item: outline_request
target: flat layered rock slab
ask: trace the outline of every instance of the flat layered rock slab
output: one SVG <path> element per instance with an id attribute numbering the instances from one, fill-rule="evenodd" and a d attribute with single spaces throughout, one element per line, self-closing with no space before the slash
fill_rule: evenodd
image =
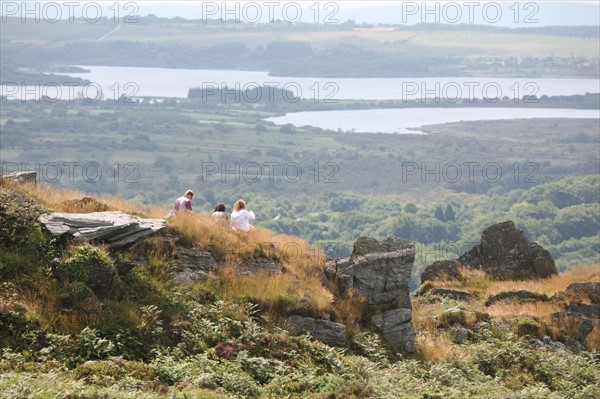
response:
<path id="1" fill-rule="evenodd" d="M 54 212 L 41 215 L 39 219 L 42 226 L 53 235 L 58 237 L 69 236 L 78 239 L 103 242 L 113 249 L 121 249 L 134 246 L 149 236 L 162 230 L 166 227 L 164 219 L 144 219 L 119 211 L 107 211 L 105 212 L 79 213 L 68 213 Z"/>

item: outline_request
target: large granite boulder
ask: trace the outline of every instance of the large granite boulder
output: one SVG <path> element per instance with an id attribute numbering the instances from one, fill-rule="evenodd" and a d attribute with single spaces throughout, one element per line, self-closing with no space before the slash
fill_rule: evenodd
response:
<path id="1" fill-rule="evenodd" d="M 443 275 L 455 276 L 459 265 L 481 270 L 497 278 L 518 279 L 526 279 L 551 276 L 559 273 L 550 253 L 538 244 L 530 241 L 521 230 L 517 229 L 512 221 L 507 221 L 486 228 L 482 233 L 480 243 L 476 245 L 457 259 L 452 261 L 437 262 L 427 267 L 421 278 L 423 282 Z"/>
<path id="2" fill-rule="evenodd" d="M 70 213 L 53 212 L 41 215 L 39 219 L 41 225 L 53 235 L 59 237 L 67 236 L 77 239 L 84 239 L 104 243 L 112 250 L 129 248 L 139 243 L 151 235 L 165 229 L 165 221 L 161 219 L 144 219 L 130 215 L 120 211 L 112 212 Z"/>
<path id="3" fill-rule="evenodd" d="M 415 257 L 415 247 L 414 243 L 398 238 L 392 237 L 381 241 L 366 237 L 361 237 L 355 242 L 352 254 L 349 258 L 334 260 L 327 262 L 325 272 L 325 279 L 328 284 L 333 287 L 336 295 L 343 296 L 350 290 L 356 291 L 365 298 L 365 314 L 372 315 L 367 325 L 375 328 L 385 339 L 391 349 L 410 353 L 414 353 L 414 329 L 412 323 L 412 310 L 410 297 L 409 282 Z"/>

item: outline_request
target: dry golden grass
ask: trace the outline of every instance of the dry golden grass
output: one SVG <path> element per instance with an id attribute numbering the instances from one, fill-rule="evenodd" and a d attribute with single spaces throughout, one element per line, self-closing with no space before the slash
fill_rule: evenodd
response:
<path id="1" fill-rule="evenodd" d="M 600 264 L 594 265 L 585 265 L 545 279 L 536 279 L 521 281 L 512 280 L 506 281 L 498 281 L 492 282 L 486 291 L 486 294 L 491 295 L 506 291 L 525 290 L 542 294 L 545 294 L 550 297 L 558 292 L 563 291 L 573 282 L 592 281 L 600 282 Z"/>
<path id="2" fill-rule="evenodd" d="M 459 271 L 461 278 L 459 279 L 453 279 L 441 278 L 432 280 L 433 285 L 438 288 L 446 288 L 467 290 L 474 293 L 481 293 L 486 291 L 493 282 L 487 274 L 480 270 L 476 270 L 465 267 L 461 267 Z"/>
<path id="3" fill-rule="evenodd" d="M 415 355 L 418 359 L 435 363 L 443 363 L 453 359 L 460 359 L 467 360 L 469 355 L 460 349 L 457 345 L 453 343 L 452 338 L 448 332 L 434 334 L 428 333 L 418 333 L 415 338 Z"/>
<path id="4" fill-rule="evenodd" d="M 431 281 L 432 286 L 465 290 L 479 294 L 478 298 L 465 304 L 470 311 L 485 313 L 493 320 L 512 323 L 516 320 L 530 319 L 539 322 L 543 330 L 550 333 L 555 340 L 562 339 L 567 336 L 578 337 L 581 322 L 574 317 L 553 318 L 552 315 L 563 311 L 563 301 L 521 301 L 513 299 L 505 300 L 486 307 L 485 300 L 491 296 L 502 292 L 511 291 L 525 290 L 551 297 L 556 294 L 564 291 L 571 283 L 589 281 L 600 281 L 600 264 L 583 266 L 545 279 L 519 280 L 494 280 L 480 271 L 475 270 L 461 269 L 461 279 L 439 279 Z M 418 297 L 413 299 L 413 321 L 418 330 L 431 334 L 434 338 L 444 317 L 444 312 L 453 302 L 444 302 L 430 303 L 428 297 Z M 430 338 L 423 338 L 420 344 L 423 358 L 434 361 L 439 361 L 447 357 L 439 340 Z M 600 347 L 600 325 L 596 323 L 592 332 L 586 340 L 586 345 L 590 350 Z M 589 303 L 589 299 L 585 294 L 573 293 L 564 299 L 568 302 L 578 302 Z M 440 350 L 443 354 L 438 354 L 435 350 Z"/>
<path id="5" fill-rule="evenodd" d="M 437 331 L 437 320 L 442 313 L 446 310 L 446 307 L 441 304 L 443 303 L 429 303 L 426 298 L 421 297 L 419 298 L 413 299 L 413 310 L 412 319 L 415 326 L 418 330 L 433 332 Z"/>
<path id="6" fill-rule="evenodd" d="M 557 339 L 562 335 L 567 335 L 573 337 L 579 337 L 579 332 L 581 325 L 582 321 L 575 317 L 566 315 L 555 320 L 552 327 L 553 335 L 554 338 Z"/>
<path id="7" fill-rule="evenodd" d="M 41 280 L 37 279 L 34 286 L 29 285 L 24 282 L 18 293 L 19 302 L 26 308 L 27 319 L 38 320 L 43 327 L 53 332 L 74 334 L 78 334 L 86 325 L 96 325 L 98 321 L 97 315 L 93 313 L 86 313 L 76 312 L 66 309 L 61 309 L 60 302 L 59 286 L 57 281 L 53 279 L 47 279 Z"/>
<path id="8" fill-rule="evenodd" d="M 99 202 L 108 206 L 108 210 L 118 210 L 142 217 L 147 218 L 163 218 L 166 213 L 165 208 L 156 206 L 145 205 L 137 202 L 127 201 L 121 198 L 109 196 L 97 196 L 88 194 L 73 190 L 63 189 L 56 189 L 45 183 L 25 183 L 19 184 L 3 183 L 10 185 L 11 188 L 25 193 L 43 205 L 57 211 L 70 213 L 87 212 L 95 211 L 97 209 L 82 209 L 81 205 L 75 201 L 87 197 L 93 198 Z"/>
<path id="9" fill-rule="evenodd" d="M 323 255 L 309 247 L 307 242 L 297 237 L 276 234 L 261 228 L 248 232 L 234 231 L 226 224 L 207 215 L 185 212 L 174 216 L 169 224 L 189 243 L 211 251 L 218 262 L 227 266 L 220 268 L 219 273 L 223 295 L 228 299 L 239 298 L 251 298 L 265 302 L 272 302 L 294 300 L 310 302 L 320 313 L 332 307 L 333 296 L 320 282 L 325 263 Z M 242 263 L 257 258 L 265 258 L 276 262 L 282 273 L 259 272 L 250 276 L 241 276 L 235 271 Z"/>
<path id="10" fill-rule="evenodd" d="M 591 351 L 593 350 L 600 351 L 600 321 L 595 321 L 593 329 L 590 333 L 586 338 L 586 345 L 587 349 Z"/>
<path id="11" fill-rule="evenodd" d="M 152 249 L 146 253 L 146 257 L 148 264 L 149 269 L 153 276 L 162 284 L 168 284 L 171 280 L 172 273 L 175 271 L 176 266 L 173 260 L 170 256 L 159 249 L 159 250 Z"/>
<path id="12" fill-rule="evenodd" d="M 234 268 L 223 268 L 219 273 L 225 299 L 231 300 L 237 298 L 249 298 L 264 303 L 277 303 L 281 301 L 287 301 L 304 304 L 310 307 L 313 314 L 321 314 L 331 309 L 333 298 L 332 294 L 314 280 L 309 279 L 299 280 L 290 273 L 270 274 L 263 270 L 255 274 L 246 276 L 238 276 Z"/>
<path id="13" fill-rule="evenodd" d="M 562 307 L 558 304 L 551 302 L 544 302 L 540 301 L 536 302 L 520 303 L 514 300 L 508 300 L 504 301 L 498 302 L 485 309 L 486 311 L 493 319 L 508 319 L 517 316 L 522 316 L 532 318 L 536 317 L 549 323 L 551 314 L 561 311 Z"/>

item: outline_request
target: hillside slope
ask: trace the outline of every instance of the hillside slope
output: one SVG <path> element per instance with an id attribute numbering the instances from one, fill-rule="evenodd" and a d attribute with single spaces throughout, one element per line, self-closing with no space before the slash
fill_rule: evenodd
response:
<path id="1" fill-rule="evenodd" d="M 37 216 L 51 209 L 67 212 L 91 212 L 101 210 L 119 210 L 145 217 L 163 217 L 166 211 L 107 197 L 82 201 L 83 193 L 54 190 L 46 186 L 17 186 L 4 181 L 0 182 L 0 398 L 223 398 L 234 397 L 267 398 L 594 398 L 600 396 L 600 323 L 594 313 L 599 301 L 593 288 L 600 285 L 598 265 L 584 267 L 544 280 L 518 281 L 495 281 L 482 273 L 462 270 L 459 279 L 434 279 L 420 289 L 412 304 L 416 332 L 415 355 L 407 357 L 389 352 L 379 336 L 358 326 L 364 300 L 357 296 L 336 297 L 321 284 L 325 258 L 302 240 L 261 229 L 250 235 L 238 234 L 198 213 L 169 220 L 166 234 L 148 240 L 129 251 L 115 253 L 98 244 L 57 241 L 40 229 Z M 285 315 L 290 313 L 331 317 L 346 324 L 349 345 L 344 349 L 335 349 L 305 336 L 293 336 L 286 331 Z M 175 280 L 179 260 L 172 257 L 169 241 L 176 238 L 190 248 L 209 251 L 221 267 L 198 281 L 180 285 Z M 102 296 L 85 282 L 98 264 L 119 273 L 120 285 Z M 568 317 L 554 323 L 552 315 L 575 303 L 590 311 L 590 328 L 582 342 L 578 341 L 585 320 Z M 495 293 L 525 290 L 553 300 L 499 299 L 497 304 L 485 305 Z M 255 270 L 269 260 L 282 269 L 279 274 Z M 469 291 L 474 297 L 457 297 L 434 289 Z M 572 283 L 590 283 L 590 290 L 568 290 Z"/>

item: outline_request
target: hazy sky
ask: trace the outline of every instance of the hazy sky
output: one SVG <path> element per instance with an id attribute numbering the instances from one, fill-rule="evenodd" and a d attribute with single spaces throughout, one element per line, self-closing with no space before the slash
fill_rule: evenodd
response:
<path id="1" fill-rule="evenodd" d="M 253 4 L 263 7 L 263 17 L 267 14 L 264 10 L 271 6 L 276 19 L 288 19 L 281 15 L 287 2 L 303 8 L 301 21 L 308 22 L 315 17 L 315 9 L 319 8 L 319 20 L 329 15 L 333 16 L 341 22 L 351 19 L 359 23 L 399 23 L 414 24 L 422 22 L 430 22 L 447 23 L 457 12 L 462 14 L 462 19 L 451 23 L 462 23 L 491 24 L 515 27 L 558 25 L 600 25 L 600 1 L 557 1 L 484 0 L 426 1 L 421 0 L 407 1 L 318 1 L 314 0 L 300 1 L 278 1 L 266 0 L 244 1 L 224 1 L 173 1 L 169 2 L 151 1 L 137 2 L 142 15 L 150 13 L 160 16 L 170 17 L 179 16 L 186 18 L 219 18 L 230 9 L 245 10 L 244 5 Z M 427 14 L 427 10 L 436 8 L 440 14 L 438 21 L 433 14 Z M 493 21 L 497 8 L 501 8 L 501 18 L 497 21 Z M 523 22 L 528 16 L 537 22 L 527 25 Z M 294 16 L 294 7 L 289 8 L 288 16 Z M 469 13 L 473 13 L 473 21 L 467 21 Z M 487 8 L 488 15 L 482 15 Z M 518 2 L 518 14 L 515 6 Z"/>
<path id="2" fill-rule="evenodd" d="M 30 2 L 1 0 L 0 14 L 18 16 L 24 7 L 31 8 L 37 6 L 43 13 L 45 6 L 54 5 L 72 8 L 62 14 L 62 19 L 69 18 L 69 12 L 73 12 L 75 17 L 87 17 L 82 12 L 88 5 L 88 17 L 93 17 L 96 7 L 102 7 L 101 15 L 111 17 L 118 13 L 119 17 L 154 14 L 160 17 L 182 17 L 188 19 L 230 19 L 237 13 L 239 19 L 245 22 L 268 22 L 272 20 L 282 20 L 290 22 L 324 22 L 353 20 L 359 23 L 390 23 L 394 24 L 441 23 L 452 23 L 491 24 L 499 26 L 522 27 L 557 25 L 600 25 L 600 1 L 582 1 L 480 0 L 429 1 L 425 0 L 384 1 L 378 0 L 373 1 L 263 0 L 247 1 L 243 0 L 231 1 L 218 0 L 212 1 L 153 1 L 149 0 L 135 1 L 98 0 L 94 1 L 50 1 Z M 257 20 L 251 20 L 256 14 L 261 14 Z M 48 7 L 49 13 L 56 12 L 52 7 Z M 65 4 L 75 4 L 74 8 Z"/>

